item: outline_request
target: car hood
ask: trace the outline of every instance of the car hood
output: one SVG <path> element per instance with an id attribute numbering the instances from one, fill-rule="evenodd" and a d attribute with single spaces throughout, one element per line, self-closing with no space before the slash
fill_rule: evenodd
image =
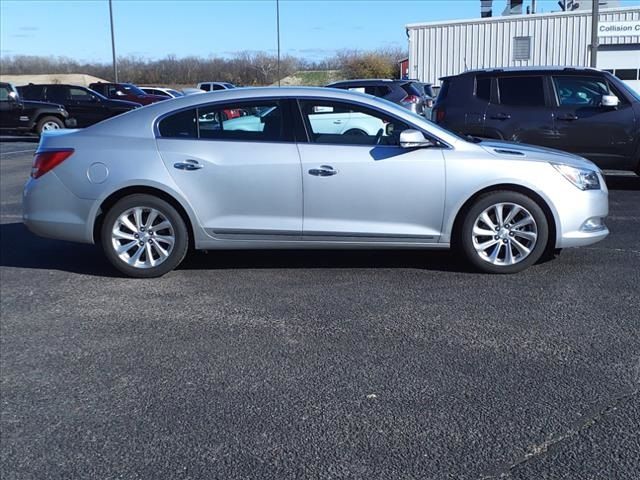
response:
<path id="1" fill-rule="evenodd" d="M 594 163 L 580 156 L 562 151 L 550 148 L 505 141 L 486 140 L 479 143 L 479 146 L 492 155 L 509 160 L 515 160 L 519 159 L 524 160 L 555 163 L 559 163 L 581 168 L 599 169 Z"/>

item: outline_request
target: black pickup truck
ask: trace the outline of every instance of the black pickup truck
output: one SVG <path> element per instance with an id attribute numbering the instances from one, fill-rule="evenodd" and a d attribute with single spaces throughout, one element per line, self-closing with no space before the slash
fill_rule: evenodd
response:
<path id="1" fill-rule="evenodd" d="M 66 109 L 61 105 L 50 103 L 24 100 L 18 94 L 14 86 L 5 82 L 0 82 L 0 131 L 5 132 L 35 133 L 39 135 L 44 131 L 76 126 L 75 119 L 71 119 Z"/>
<path id="2" fill-rule="evenodd" d="M 63 84 L 28 84 L 17 88 L 23 98 L 31 100 L 53 102 L 61 104 L 77 122 L 77 127 L 86 127 L 111 117 L 142 106 L 138 103 L 109 99 L 97 92 L 83 86 Z"/>

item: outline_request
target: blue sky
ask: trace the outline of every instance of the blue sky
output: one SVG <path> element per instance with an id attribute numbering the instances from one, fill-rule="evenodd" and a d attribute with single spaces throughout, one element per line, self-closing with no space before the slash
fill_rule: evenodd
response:
<path id="1" fill-rule="evenodd" d="M 133 55 L 153 59 L 172 54 L 179 56 L 229 56 L 238 51 L 276 51 L 275 0 L 113 0 L 117 55 Z M 340 49 L 371 49 L 381 47 L 407 47 L 404 25 L 417 22 L 479 17 L 480 0 L 324 0 L 280 0 L 282 52 L 314 60 L 329 56 Z M 64 56 L 84 61 L 111 61 L 111 49 L 107 0 L 0 0 L 0 52 L 2 56 L 20 54 L 50 56 Z M 557 10 L 557 0 L 538 0 L 539 9 L 547 12 Z M 494 12 L 501 12 L 507 1 L 494 0 Z M 621 0 L 621 5 L 640 5 L 640 0 Z"/>

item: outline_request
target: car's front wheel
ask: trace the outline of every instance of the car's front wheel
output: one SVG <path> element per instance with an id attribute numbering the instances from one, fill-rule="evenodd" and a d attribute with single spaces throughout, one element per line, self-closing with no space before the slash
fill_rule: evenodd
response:
<path id="1" fill-rule="evenodd" d="M 465 256 L 479 270 L 489 273 L 515 273 L 525 269 L 539 260 L 546 250 L 549 233 L 549 226 L 543 210 L 533 199 L 521 193 L 510 191 L 495 191 L 480 196 L 467 212 L 459 232 L 459 243 Z"/>
<path id="2" fill-rule="evenodd" d="M 148 278 L 161 276 L 177 267 L 185 257 L 188 247 L 188 230 L 181 216 L 172 205 L 157 197 L 145 194 L 135 194 L 122 198 L 107 212 L 102 226 L 101 237 L 104 252 L 112 264 L 121 272 L 131 277 Z"/>

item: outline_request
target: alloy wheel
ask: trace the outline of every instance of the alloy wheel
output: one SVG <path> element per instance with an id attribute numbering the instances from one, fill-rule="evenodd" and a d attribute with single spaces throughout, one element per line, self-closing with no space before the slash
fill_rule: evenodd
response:
<path id="1" fill-rule="evenodd" d="M 155 267 L 161 264 L 170 256 L 176 242 L 176 237 L 174 228 L 167 216 L 155 208 L 147 207 L 135 207 L 127 210 L 117 217 L 111 233 L 111 244 L 117 256 L 124 262 L 133 267 L 142 269 Z"/>
<path id="2" fill-rule="evenodd" d="M 538 237 L 538 227 L 532 214 L 524 207 L 515 203 L 504 202 L 492 205 L 480 213 L 473 224 L 472 237 L 473 246 L 477 254 L 481 259 L 494 265 L 505 266 L 517 264 L 527 258 L 535 248 Z"/>

